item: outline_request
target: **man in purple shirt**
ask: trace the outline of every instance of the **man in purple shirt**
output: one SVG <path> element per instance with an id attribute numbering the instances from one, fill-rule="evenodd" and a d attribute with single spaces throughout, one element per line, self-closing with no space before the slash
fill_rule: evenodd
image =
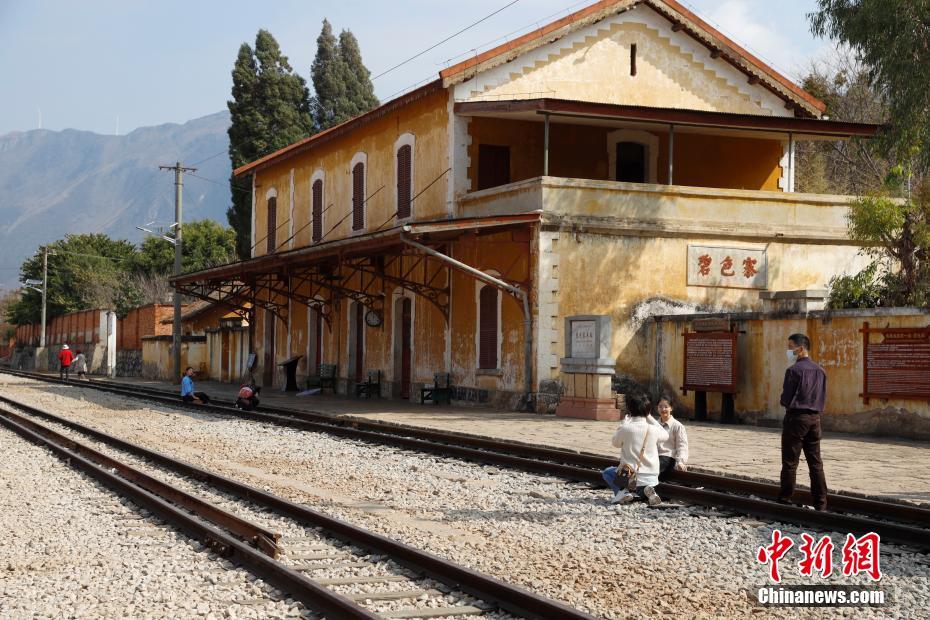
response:
<path id="1" fill-rule="evenodd" d="M 820 450 L 821 432 L 821 413 L 824 408 L 826 393 L 826 374 L 822 367 L 812 361 L 809 356 L 811 343 L 808 337 L 802 334 L 793 334 L 788 339 L 787 356 L 791 366 L 786 370 L 780 404 L 786 408 L 781 444 L 782 460 L 780 502 L 787 503 L 793 494 L 800 455 L 802 448 L 809 468 L 811 492 L 815 509 L 821 511 L 827 508 L 827 489 Z"/>

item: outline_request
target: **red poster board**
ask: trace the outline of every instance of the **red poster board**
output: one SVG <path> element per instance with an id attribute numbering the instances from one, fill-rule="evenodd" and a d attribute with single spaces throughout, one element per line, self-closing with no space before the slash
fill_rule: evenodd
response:
<path id="1" fill-rule="evenodd" d="M 685 392 L 691 391 L 735 393 L 738 380 L 737 371 L 737 332 L 711 332 L 709 333 L 685 333 L 684 354 L 684 382 L 681 389 Z"/>
<path id="2" fill-rule="evenodd" d="M 930 400 L 930 327 L 920 328 L 870 328 L 869 323 L 865 321 L 860 331 L 863 335 L 863 390 L 861 394 L 865 404 L 869 403 L 870 398 L 912 400 Z M 881 335 L 881 341 L 877 340 L 873 335 Z"/>

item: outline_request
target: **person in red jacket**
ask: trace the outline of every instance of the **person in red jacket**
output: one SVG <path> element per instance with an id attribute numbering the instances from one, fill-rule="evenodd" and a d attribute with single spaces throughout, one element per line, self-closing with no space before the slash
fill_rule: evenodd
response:
<path id="1" fill-rule="evenodd" d="M 59 352 L 58 357 L 60 364 L 60 378 L 65 380 L 69 379 L 69 373 L 70 367 L 73 361 L 73 353 L 67 344 L 64 344 L 61 351 Z"/>

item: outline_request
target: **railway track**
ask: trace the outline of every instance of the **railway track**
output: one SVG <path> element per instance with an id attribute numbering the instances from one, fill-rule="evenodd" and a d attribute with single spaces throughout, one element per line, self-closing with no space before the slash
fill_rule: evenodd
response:
<path id="1" fill-rule="evenodd" d="M 262 407 L 260 412 L 242 412 L 229 403 L 214 401 L 209 405 L 185 405 L 173 394 L 159 389 L 95 380 L 80 385 L 132 398 L 248 419 L 310 431 L 319 432 L 370 442 L 524 470 L 602 486 L 601 469 L 615 464 L 613 459 L 601 456 L 362 419 L 341 417 L 280 407 Z M 659 490 L 661 496 L 767 519 L 826 530 L 862 534 L 877 531 L 883 538 L 930 551 L 930 510 L 912 505 L 835 493 L 829 495 L 830 512 L 817 512 L 805 506 L 779 504 L 774 501 L 778 496 L 778 485 L 697 472 L 676 472 L 670 482 L 661 484 Z M 1 369 L 17 376 L 70 385 L 78 385 L 36 373 Z M 811 504 L 810 493 L 798 493 L 801 502 Z"/>
<path id="2" fill-rule="evenodd" d="M 327 618 L 391 618 L 504 617 L 589 619 L 593 617 L 563 604 L 326 515 L 267 492 L 126 441 L 35 407 L 9 403 L 0 407 L 0 423 L 27 439 L 45 446 L 62 459 L 196 539 Z M 86 437 L 101 445 L 89 446 Z"/>

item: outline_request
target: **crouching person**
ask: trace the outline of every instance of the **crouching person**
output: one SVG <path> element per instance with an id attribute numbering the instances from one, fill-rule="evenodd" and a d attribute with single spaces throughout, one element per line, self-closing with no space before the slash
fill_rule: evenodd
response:
<path id="1" fill-rule="evenodd" d="M 261 389 L 250 384 L 245 384 L 241 386 L 235 404 L 238 409 L 246 411 L 256 410 L 259 404 L 258 394 Z"/>
<path id="2" fill-rule="evenodd" d="M 601 473 L 615 495 L 611 503 L 627 504 L 639 500 L 646 500 L 651 507 L 660 504 L 661 500 L 654 488 L 658 483 L 659 466 L 658 443 L 668 439 L 668 433 L 650 414 L 652 405 L 648 396 L 644 393 L 625 395 L 629 414 L 620 424 L 612 439 L 612 445 L 620 449 L 620 462 L 618 466 L 608 468 Z"/>
<path id="3" fill-rule="evenodd" d="M 687 433 L 683 424 L 672 416 L 672 398 L 667 394 L 662 394 L 656 408 L 659 415 L 659 425 L 668 432 L 668 440 L 660 441 L 658 445 L 660 470 L 659 475 L 659 481 L 666 481 L 674 470 L 685 471 L 689 454 Z"/>
<path id="4" fill-rule="evenodd" d="M 204 392 L 196 392 L 193 381 L 194 369 L 191 367 L 187 367 L 181 382 L 181 398 L 184 403 L 205 404 L 209 403 L 209 397 Z"/>

